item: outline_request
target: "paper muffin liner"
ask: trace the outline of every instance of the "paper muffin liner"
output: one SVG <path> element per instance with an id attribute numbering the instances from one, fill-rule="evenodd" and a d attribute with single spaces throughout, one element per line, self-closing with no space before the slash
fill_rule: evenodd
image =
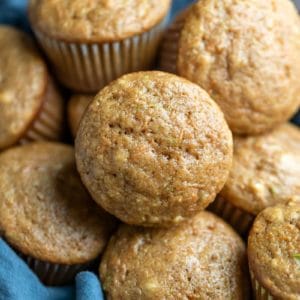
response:
<path id="1" fill-rule="evenodd" d="M 228 201 L 224 200 L 221 196 L 218 196 L 214 202 L 207 208 L 226 221 L 242 236 L 246 236 L 250 229 L 255 218 L 254 216 L 240 209 L 233 205 Z"/>
<path id="2" fill-rule="evenodd" d="M 85 264 L 66 265 L 58 264 L 51 263 L 36 259 L 19 253 L 19 255 L 27 264 L 39 278 L 44 284 L 51 286 L 64 285 L 70 283 L 75 277 L 79 272 L 89 270 L 95 261 Z"/>
<path id="3" fill-rule="evenodd" d="M 184 26 L 186 16 L 189 10 L 189 8 L 177 16 L 174 21 L 167 30 L 163 37 L 163 38 L 159 55 L 159 68 L 163 71 L 176 74 L 177 72 L 177 61 L 179 49 L 180 34 Z"/>
<path id="4" fill-rule="evenodd" d="M 163 21 L 148 31 L 120 41 L 103 43 L 72 43 L 59 40 L 50 37 L 36 29 L 34 30 L 38 41 L 44 50 L 50 60 L 59 79 L 64 85 L 75 91 L 93 93 L 97 92 L 108 83 L 124 74 L 141 70 L 149 69 L 155 58 L 157 49 L 164 29 L 168 19 L 167 16 Z"/>
<path id="5" fill-rule="evenodd" d="M 49 140 L 59 140 L 62 134 L 63 128 L 63 100 L 56 89 L 53 82 L 49 80 L 46 92 L 45 93 L 42 106 L 40 111 L 38 115 L 19 142 L 19 144 L 24 144 L 29 143 L 34 141 Z"/>
<path id="6" fill-rule="evenodd" d="M 259 300 L 275 300 L 275 298 L 263 287 L 262 286 L 256 279 L 252 271 L 250 270 L 251 281 L 252 285 L 254 299 Z"/>

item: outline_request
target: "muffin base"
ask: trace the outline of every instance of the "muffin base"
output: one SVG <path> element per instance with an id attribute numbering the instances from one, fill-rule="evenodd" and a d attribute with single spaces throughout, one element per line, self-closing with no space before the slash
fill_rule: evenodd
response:
<path id="1" fill-rule="evenodd" d="M 19 253 L 19 255 L 27 264 L 34 272 L 44 284 L 51 286 L 64 285 L 70 283 L 75 277 L 79 272 L 88 270 L 94 263 L 94 261 L 86 264 L 65 265 L 59 264 L 55 264 L 36 259 Z"/>
<path id="2" fill-rule="evenodd" d="M 250 269 L 251 280 L 253 292 L 254 299 L 259 300 L 275 300 L 275 298 L 263 287 L 260 284 L 255 278 L 253 273 L 252 273 Z"/>
<path id="3" fill-rule="evenodd" d="M 58 78 L 64 85 L 77 92 L 95 93 L 110 82 L 124 74 L 136 71 L 149 69 L 155 58 L 158 45 L 160 41 L 163 30 L 168 20 L 167 16 L 163 21 L 148 31 L 143 33 L 121 41 L 102 43 L 71 43 L 55 39 L 35 29 L 35 34 L 39 42 L 52 63 Z"/>
<path id="4" fill-rule="evenodd" d="M 208 207 L 208 209 L 229 223 L 241 236 L 246 237 L 250 229 L 255 218 L 254 216 L 240 209 L 233 205 L 229 202 L 225 200 L 220 196 L 218 196 L 214 202 Z"/>
<path id="5" fill-rule="evenodd" d="M 49 80 L 44 97 L 42 106 L 39 113 L 36 118 L 19 141 L 19 144 L 24 144 L 29 143 L 34 141 L 49 140 L 59 140 L 62 134 L 63 128 L 63 100 L 56 89 L 52 80 Z"/>

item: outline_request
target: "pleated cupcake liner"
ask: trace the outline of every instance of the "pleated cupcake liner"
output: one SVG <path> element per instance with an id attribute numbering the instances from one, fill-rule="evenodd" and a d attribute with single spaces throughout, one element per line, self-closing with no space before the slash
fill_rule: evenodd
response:
<path id="1" fill-rule="evenodd" d="M 112 81 L 124 74 L 136 71 L 145 70 L 150 68 L 156 56 L 156 52 L 164 29 L 168 19 L 167 16 L 163 21 L 148 31 L 120 41 L 103 43 L 71 43 L 54 39 L 39 31 L 35 30 L 36 37 L 52 64 L 57 76 L 62 84 L 75 91 L 89 93 L 95 93 Z"/>
<path id="2" fill-rule="evenodd" d="M 259 283 L 256 279 L 252 271 L 250 270 L 251 281 L 252 285 L 254 299 L 257 300 L 275 300 L 275 298 Z"/>
<path id="3" fill-rule="evenodd" d="M 218 196 L 214 202 L 208 207 L 208 209 L 229 223 L 241 236 L 246 237 L 246 236 L 250 229 L 252 225 L 255 218 L 254 216 L 240 209 L 233 205 L 228 201 L 224 200 L 222 197 Z"/>
<path id="4" fill-rule="evenodd" d="M 56 90 L 56 88 L 51 80 L 50 80 L 48 84 L 47 89 L 44 96 L 42 107 L 38 115 L 19 142 L 19 144 L 24 144 L 36 141 L 51 140 L 55 141 L 60 139 L 63 131 L 63 100 Z"/>
<path id="5" fill-rule="evenodd" d="M 179 50 L 179 43 L 181 32 L 184 26 L 187 15 L 192 6 L 190 6 L 176 17 L 172 24 L 168 28 L 163 37 L 159 54 L 159 69 L 166 72 L 177 74 L 177 61 Z"/>
<path id="6" fill-rule="evenodd" d="M 56 264 L 47 262 L 19 253 L 19 255 L 27 264 L 44 284 L 51 286 L 65 285 L 66 284 L 71 283 L 79 272 L 89 270 L 93 265 L 95 261 L 89 262 L 91 263 L 70 265 Z"/>

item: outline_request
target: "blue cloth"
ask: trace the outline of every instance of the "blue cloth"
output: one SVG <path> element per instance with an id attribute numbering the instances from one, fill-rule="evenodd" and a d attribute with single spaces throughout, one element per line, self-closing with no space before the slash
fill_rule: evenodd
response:
<path id="1" fill-rule="evenodd" d="M 104 299 L 103 294 L 101 290 L 99 281 L 96 275 L 90 272 L 83 272 L 78 275 L 75 283 L 73 286 L 59 287 L 46 287 L 42 285 L 36 275 L 31 271 L 23 260 L 19 258 L 15 252 L 2 240 L 0 238 L 0 300 L 67 300 L 71 299 L 82 300 L 100 300 Z"/>
<path id="2" fill-rule="evenodd" d="M 83 272 L 77 275 L 75 282 L 71 286 L 61 287 L 46 287 L 42 285 L 36 276 L 27 266 L 4 241 L 0 239 L 0 300 L 70 300 L 74 299 L 79 300 L 100 300 L 104 299 L 98 278 L 94 273 L 88 272 Z M 30 28 L 27 20 L 25 11 L 26 5 L 26 0 L 0 0 L 0 24 L 10 24 L 30 32 Z M 194 0 L 174 0 L 172 11 L 172 17 L 180 10 Z M 300 126 L 300 113 L 292 120 Z"/>

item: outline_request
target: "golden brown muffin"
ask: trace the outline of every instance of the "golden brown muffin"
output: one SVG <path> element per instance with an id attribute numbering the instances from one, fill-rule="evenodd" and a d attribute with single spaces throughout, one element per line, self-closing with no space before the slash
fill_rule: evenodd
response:
<path id="1" fill-rule="evenodd" d="M 29 6 L 29 10 L 32 21 L 35 27 L 49 36 L 54 38 L 71 42 L 107 42 L 121 40 L 139 34 L 148 30 L 160 22 L 166 15 L 170 6 L 171 0 L 149 0 L 145 1 L 135 0 L 127 0 L 123 1 L 115 0 L 68 0 L 64 1 L 50 0 L 31 0 Z"/>
<path id="2" fill-rule="evenodd" d="M 5 239 L 15 248 L 23 254 L 39 261 L 56 265 L 62 265 L 66 267 L 74 266 L 75 271 L 80 271 L 80 266 L 89 263 L 98 257 L 106 244 L 114 223 L 111 217 L 98 207 L 91 199 L 81 182 L 76 170 L 74 154 L 72 147 L 60 144 L 42 142 L 44 143 L 34 143 L 10 149 L 0 154 L 0 229 Z M 56 284 L 55 275 L 41 272 L 40 276 L 46 280 L 50 277 Z"/>
<path id="3" fill-rule="evenodd" d="M 285 204 L 279 204 L 276 206 L 266 209 L 258 215 L 251 230 L 248 243 L 248 251 L 249 263 L 252 274 L 254 292 L 257 300 L 266 299 L 295 300 L 300 299 L 300 270 L 299 261 L 295 257 L 300 254 L 300 198 L 298 197 L 295 201 L 291 201 Z"/>
<path id="4" fill-rule="evenodd" d="M 183 25 L 183 29 L 178 32 L 179 41 L 178 50 L 175 46 L 167 49 L 170 53 L 169 57 L 173 57 L 174 66 L 177 59 L 177 73 L 198 84 L 207 91 L 210 95 L 220 106 L 232 131 L 238 134 L 256 134 L 265 132 L 288 120 L 298 108 L 300 103 L 300 21 L 297 11 L 290 0 L 251 0 L 247 1 L 239 0 L 226 0 L 222 1 L 214 0 L 201 0 L 190 9 Z M 176 56 L 172 55 L 174 51 L 178 51 Z M 169 53 L 165 53 L 165 58 Z"/>
<path id="5" fill-rule="evenodd" d="M 26 34 L 11 27 L 4 26 L 0 26 L 0 149 L 4 149 L 17 143 L 21 140 L 52 139 L 59 139 L 62 126 L 63 109 L 61 97 L 51 81 L 45 64 L 36 49 L 32 41 Z"/>
<path id="6" fill-rule="evenodd" d="M 68 103 L 68 120 L 71 131 L 73 136 L 75 137 L 77 132 L 80 121 L 88 105 L 94 97 L 94 96 L 90 95 L 86 95 L 76 94 L 71 97 L 71 98 Z"/>
<path id="7" fill-rule="evenodd" d="M 115 81 L 101 91 L 89 106 L 81 121 L 75 144 L 77 167 L 85 185 L 96 202 L 126 223 L 147 226 L 169 226 L 194 215 L 208 205 L 222 188 L 228 176 L 232 158 L 232 135 L 219 108 L 206 92 L 196 85 L 182 78 L 166 73 L 154 71 L 128 74 Z"/>
<path id="8" fill-rule="evenodd" d="M 223 189 L 220 194 L 220 198 L 212 204 L 211 209 L 216 213 L 224 218 L 230 223 L 239 231 L 248 231 L 256 215 L 265 208 L 280 203 L 284 202 L 292 197 L 300 194 L 300 129 L 291 124 L 284 124 L 273 131 L 264 135 L 244 138 L 234 137 L 234 148 L 233 165 L 228 179 Z M 235 208 L 242 211 L 241 218 L 234 224 L 231 219 L 233 214 L 235 214 Z M 240 222 L 244 222 L 248 217 L 249 221 L 245 229 Z M 218 202 L 228 202 L 226 208 L 220 206 Z M 228 206 L 233 206 L 233 210 L 229 212 Z"/>
<path id="9" fill-rule="evenodd" d="M 111 239 L 103 257 L 100 268 L 100 276 L 107 299 L 133 299 L 220 299 L 239 299 L 244 300 L 249 298 L 249 287 L 245 245 L 236 233 L 224 222 L 214 215 L 207 212 L 202 212 L 187 221 L 171 229 L 149 229 L 121 225 L 118 231 Z"/>
<path id="10" fill-rule="evenodd" d="M 32 26 L 38 40 L 53 66 L 60 81 L 65 85 L 75 91 L 82 93 L 96 93 L 110 82 L 124 74 L 136 71 L 151 69 L 155 59 L 158 46 L 164 29 L 168 19 L 168 12 L 171 4 L 171 0 L 89 0 L 69 0 L 65 1 L 47 0 L 30 0 L 29 5 L 29 14 Z"/>

